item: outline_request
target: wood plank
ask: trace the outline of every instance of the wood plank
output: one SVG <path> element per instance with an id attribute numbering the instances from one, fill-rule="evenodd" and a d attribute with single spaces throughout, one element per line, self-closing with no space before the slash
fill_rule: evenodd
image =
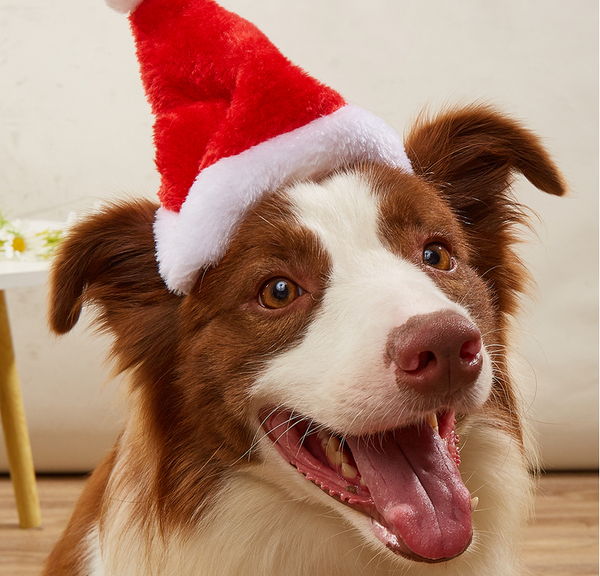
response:
<path id="1" fill-rule="evenodd" d="M 534 574 L 546 576 L 595 576 L 599 575 L 598 550 L 598 475 L 594 473 L 570 474 L 550 474 L 542 477 L 536 502 L 536 520 L 534 525 L 528 527 L 525 538 L 525 556 L 528 566 Z"/>
<path id="2" fill-rule="evenodd" d="M 545 474 L 541 479 L 536 505 L 537 515 L 536 523 L 527 529 L 524 545 L 524 557 L 534 576 L 598 576 L 598 473 L 562 474 Z M 43 525 L 41 529 L 24 530 L 19 528 L 12 487 L 7 477 L 0 477 L 0 576 L 38 576 L 44 560 L 67 523 L 74 504 L 86 481 L 81 477 L 63 477 L 43 476 L 38 479 L 38 487 L 42 510 Z"/>
<path id="3" fill-rule="evenodd" d="M 42 511 L 42 527 L 26 530 L 20 528 L 11 482 L 7 477 L 0 478 L 0 576 L 39 576 L 42 564 L 67 523 L 75 502 L 85 483 L 85 479 L 79 476 L 73 477 L 58 477 L 48 476 L 38 478 L 38 490 Z"/>

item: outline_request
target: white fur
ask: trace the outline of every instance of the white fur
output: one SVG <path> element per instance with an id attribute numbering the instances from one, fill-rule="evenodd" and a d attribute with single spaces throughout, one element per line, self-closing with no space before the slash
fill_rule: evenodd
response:
<path id="1" fill-rule="evenodd" d="M 160 273 L 171 290 L 183 293 L 189 292 L 200 269 L 218 262 L 226 250 L 231 234 L 247 212 L 260 198 L 287 183 L 325 174 L 347 163 L 360 160 L 375 160 L 412 172 L 401 140 L 397 133 L 381 119 L 366 110 L 353 105 L 346 105 L 332 114 L 317 119 L 305 126 L 266 141 L 235 156 L 224 158 L 200 172 L 178 214 L 161 207 L 158 211 L 154 229 Z"/>
<path id="2" fill-rule="evenodd" d="M 331 257 L 333 270 L 320 312 L 308 328 L 305 336 L 299 344 L 273 360 L 256 382 L 254 392 L 258 404 L 283 404 L 343 434 L 360 435 L 374 428 L 396 428 L 415 416 L 412 400 L 402 395 L 397 385 L 393 365 L 386 366 L 384 360 L 387 339 L 392 330 L 403 325 L 411 316 L 443 310 L 451 310 L 469 318 L 467 311 L 447 298 L 429 277 L 413 264 L 400 258 L 384 247 L 377 235 L 379 207 L 367 183 L 350 174 L 341 174 L 321 184 L 306 183 L 293 186 L 288 195 L 294 204 L 301 224 L 314 232 Z M 470 396 L 471 409 L 482 404 L 488 396 L 492 379 L 490 358 L 484 349 L 484 366 Z"/>
<path id="3" fill-rule="evenodd" d="M 361 535 L 343 515 L 355 512 L 337 503 L 307 482 L 289 466 L 280 470 L 269 462 L 233 475 L 221 489 L 216 507 L 198 522 L 197 530 L 189 534 L 170 534 L 166 541 L 154 533 L 151 541 L 128 504 L 140 496 L 139 489 L 116 492 L 110 502 L 109 520 L 119 515 L 119 525 L 104 521 L 103 550 L 112 554 L 110 562 L 104 565 L 96 564 L 88 576 L 199 576 L 441 576 L 523 576 L 524 572 L 514 553 L 519 547 L 520 529 L 531 509 L 532 486 L 523 462 L 523 457 L 511 438 L 488 422 L 474 420 L 462 434 L 462 472 L 469 490 L 480 498 L 479 510 L 473 516 L 475 535 L 473 544 L 463 555 L 449 562 L 436 565 L 414 563 L 394 556 L 376 542 L 370 540 L 367 532 Z M 98 557 L 99 539 L 90 539 L 90 555 Z M 145 526 L 152 526 L 152 517 L 146 517 Z"/>
<path id="4" fill-rule="evenodd" d="M 105 574 L 102 560 L 99 534 L 99 530 L 96 524 L 89 533 L 87 541 L 87 552 L 82 563 L 85 567 L 81 572 L 95 576 L 104 576 Z"/>

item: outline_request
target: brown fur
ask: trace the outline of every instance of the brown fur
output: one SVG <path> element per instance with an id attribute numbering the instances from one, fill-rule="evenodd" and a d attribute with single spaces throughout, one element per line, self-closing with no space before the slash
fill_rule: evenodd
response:
<path id="1" fill-rule="evenodd" d="M 469 244 L 477 248 L 472 262 L 479 275 L 487 281 L 492 289 L 496 306 L 502 317 L 516 313 L 519 293 L 527 286 L 525 269 L 514 251 L 513 246 L 518 237 L 514 226 L 527 223 L 524 211 L 511 193 L 512 178 L 520 172 L 539 189 L 550 194 L 561 195 L 566 192 L 566 184 L 537 137 L 516 122 L 483 105 L 456 111 L 450 111 L 431 120 L 421 117 L 406 140 L 406 149 L 415 173 L 438 189 L 460 219 Z"/>
<path id="2" fill-rule="evenodd" d="M 195 515 L 205 509 L 220 479 L 226 477 L 231 466 L 244 466 L 253 437 L 246 420 L 247 390 L 265 359 L 296 341 L 318 307 L 326 286 L 331 263 L 310 233 L 293 224 L 284 201 L 276 194 L 261 201 L 241 225 L 219 265 L 201 273 L 192 292 L 184 297 L 170 293 L 160 278 L 154 256 L 152 225 L 156 206 L 147 200 L 114 205 L 78 224 L 60 248 L 51 276 L 50 324 L 57 334 L 69 331 L 77 321 L 83 304 L 96 305 L 99 325 L 115 337 L 112 352 L 118 371 L 130 370 L 132 391 L 139 400 L 135 460 L 126 481 L 133 482 L 151 475 L 148 498 L 138 503 L 141 518 L 152 508 L 163 523 L 162 530 L 190 525 Z M 494 346 L 494 359 L 499 367 L 489 410 L 500 416 L 516 437 L 520 439 L 520 424 L 513 392 L 505 368 L 506 318 L 516 311 L 517 298 L 526 283 L 524 268 L 514 252 L 515 225 L 525 223 L 523 213 L 510 194 L 511 176 L 521 171 L 532 183 L 548 193 L 560 195 L 566 190 L 559 174 L 535 137 L 513 122 L 482 106 L 446 114 L 433 121 L 421 120 L 407 138 L 407 150 L 417 177 L 380 167 L 366 168 L 375 182 L 387 216 L 380 231 L 394 251 L 411 260 L 427 238 L 418 236 L 434 228 L 451 238 L 456 255 L 469 265 L 452 281 L 428 271 L 453 300 L 462 300 L 467 286 L 473 313 L 479 310 L 485 342 Z M 77 540 L 101 513 L 105 486 L 117 456 L 111 455 L 95 472 L 78 505 L 71 523 L 47 564 L 46 574 L 56 576 L 74 574 L 79 551 Z M 299 298 L 285 314 L 258 307 L 255 297 L 264 281 L 280 274 L 309 288 L 312 298 Z M 428 201 L 439 207 L 439 215 L 433 219 L 431 210 L 422 210 L 424 220 L 419 223 L 419 206 Z"/>
<path id="3" fill-rule="evenodd" d="M 140 477 L 149 469 L 153 471 L 152 493 L 137 504 L 142 518 L 154 507 L 166 530 L 191 522 L 195 514 L 206 506 L 215 483 L 233 464 L 249 462 L 240 458 L 251 447 L 252 435 L 245 422 L 245 391 L 265 355 L 282 349 L 296 338 L 315 309 L 326 282 L 329 261 L 310 234 L 300 228 L 292 229 L 282 204 L 267 198 L 247 219 L 220 265 L 206 272 L 186 298 L 169 293 L 160 278 L 154 256 L 152 226 L 156 205 L 144 201 L 115 205 L 77 225 L 59 249 L 51 276 L 52 304 L 49 321 L 57 334 L 68 331 L 77 321 L 83 303 L 96 305 L 99 326 L 114 336 L 113 354 L 119 371 L 132 370 L 131 385 L 142 405 L 139 409 L 140 442 L 134 452 Z M 273 323 L 278 312 L 266 312 L 250 301 L 264 281 L 276 275 L 286 275 L 310 287 L 314 297 Z M 89 508 L 99 511 L 103 492 L 99 482 L 105 482 L 115 461 L 111 457 L 97 482 L 97 471 L 78 504 L 74 517 L 87 517 Z M 68 529 L 49 563 L 69 549 L 67 566 L 74 566 L 77 534 L 82 535 L 88 522 L 77 521 Z M 285 226 L 276 227 L 277 221 L 285 221 Z M 137 481 L 129 476 L 124 481 Z"/>
<path id="4" fill-rule="evenodd" d="M 88 481 L 82 494 L 77 503 L 77 513 L 72 516 L 61 538 L 46 561 L 46 574 L 54 576 L 66 576 L 79 573 L 83 554 L 81 538 L 89 532 L 93 524 L 102 516 L 102 503 L 106 488 L 114 463 L 115 453 L 114 449 L 98 466 Z"/>
<path id="5" fill-rule="evenodd" d="M 538 138 L 515 121 L 486 106 L 481 105 L 458 110 L 451 110 L 430 121 L 423 115 L 409 134 L 405 145 L 415 173 L 438 189 L 458 217 L 463 229 L 468 245 L 475 248 L 470 261 L 477 274 L 487 285 L 490 291 L 496 316 L 497 375 L 492 400 L 499 412 L 509 417 L 508 423 L 517 437 L 521 436 L 514 396 L 508 374 L 504 349 L 507 345 L 508 317 L 518 311 L 519 297 L 529 284 L 529 276 L 514 247 L 519 238 L 517 226 L 527 224 L 525 210 L 516 200 L 511 191 L 512 179 L 520 172 L 536 187 L 547 193 L 560 196 L 566 193 L 566 184 Z"/>

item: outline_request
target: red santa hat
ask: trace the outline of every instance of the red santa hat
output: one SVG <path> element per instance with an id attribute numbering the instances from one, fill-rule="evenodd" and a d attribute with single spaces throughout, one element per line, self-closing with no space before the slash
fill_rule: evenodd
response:
<path id="1" fill-rule="evenodd" d="M 217 263 L 226 250 L 230 237 L 251 207 L 262 197 L 288 183 L 324 175 L 344 165 L 361 160 L 377 161 L 412 171 L 401 140 L 395 131 L 381 119 L 369 112 L 345 101 L 341 95 L 311 77 L 284 57 L 272 43 L 253 24 L 224 9 L 212 0 L 106 0 L 117 11 L 128 12 L 136 44 L 142 79 L 155 117 L 154 134 L 156 150 L 156 164 L 161 176 L 160 199 L 154 229 L 160 274 L 170 289 L 184 294 L 190 291 L 201 269 Z"/>

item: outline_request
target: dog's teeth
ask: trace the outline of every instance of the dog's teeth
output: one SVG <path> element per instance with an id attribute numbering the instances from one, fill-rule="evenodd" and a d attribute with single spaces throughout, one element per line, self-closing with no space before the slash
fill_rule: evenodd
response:
<path id="1" fill-rule="evenodd" d="M 352 479 L 356 478 L 358 474 L 358 470 L 353 466 L 347 463 L 342 463 L 341 468 L 342 473 L 345 478 Z"/>
<path id="2" fill-rule="evenodd" d="M 317 438 L 322 442 L 327 442 L 329 439 L 331 435 L 324 430 L 320 430 L 317 434 Z"/>
<path id="3" fill-rule="evenodd" d="M 337 466 L 347 466 L 350 473 L 349 478 L 354 478 L 357 474 L 356 470 L 350 463 L 350 459 L 342 447 L 339 438 L 323 430 L 322 430 L 317 433 L 317 437 L 320 441 L 322 447 L 332 465 Z M 354 471 L 354 475 L 352 475 L 352 471 Z"/>
<path id="4" fill-rule="evenodd" d="M 317 437 L 320 441 L 322 447 L 324 451 L 326 451 L 328 443 L 331 437 L 331 435 L 323 430 L 320 430 L 317 435 Z"/>
<path id="5" fill-rule="evenodd" d="M 427 416 L 427 421 L 430 425 L 436 432 L 437 433 L 439 433 L 439 426 L 437 416 L 435 413 L 432 413 Z"/>
<path id="6" fill-rule="evenodd" d="M 346 454 L 340 448 L 340 443 L 338 437 L 332 436 L 329 440 L 325 449 L 327 457 L 332 464 L 337 466 L 345 464 L 349 464 L 349 460 Z"/>
<path id="7" fill-rule="evenodd" d="M 333 436 L 330 436 L 327 441 L 326 450 L 326 454 L 329 459 L 333 461 L 335 454 L 339 451 L 340 443 L 337 437 Z"/>
<path id="8" fill-rule="evenodd" d="M 473 512 L 477 509 L 479 501 L 479 498 L 477 497 L 473 497 L 471 500 L 471 512 Z"/>

